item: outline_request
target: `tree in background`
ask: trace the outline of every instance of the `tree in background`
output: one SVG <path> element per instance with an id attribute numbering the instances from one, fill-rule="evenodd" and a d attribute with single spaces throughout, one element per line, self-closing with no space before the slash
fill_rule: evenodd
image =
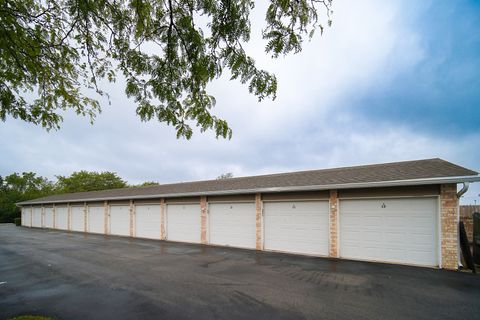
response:
<path id="1" fill-rule="evenodd" d="M 20 216 L 20 209 L 14 204 L 18 202 L 50 195 L 55 191 L 54 183 L 43 177 L 39 176 L 32 172 L 25 172 L 21 174 L 14 173 L 4 177 L 0 177 L 0 222 L 13 222 L 13 219 Z"/>
<path id="2" fill-rule="evenodd" d="M 66 193 L 92 191 L 120 188 L 150 186 L 157 185 L 160 183 L 151 181 L 136 185 L 128 185 L 126 181 L 113 172 L 101 172 L 87 171 L 86 170 L 75 172 L 68 176 L 56 176 L 57 181 L 53 182 L 32 172 L 26 172 L 21 174 L 15 173 L 4 177 L 0 176 L 0 223 L 13 222 L 13 218 L 20 217 L 20 209 L 15 204 L 19 202 L 51 195 L 55 194 Z"/>
<path id="3" fill-rule="evenodd" d="M 226 179 L 232 178 L 234 177 L 233 173 L 230 172 L 222 174 L 216 178 L 217 180 Z"/>
<path id="4" fill-rule="evenodd" d="M 93 191 L 120 188 L 124 188 L 128 186 L 127 183 L 114 172 L 100 172 L 102 173 L 85 171 L 73 172 L 70 176 L 57 176 L 56 191 L 58 193 L 67 193 L 76 192 Z"/>
<path id="5" fill-rule="evenodd" d="M 144 182 L 140 184 L 136 185 L 132 185 L 131 187 L 142 187 L 153 186 L 160 185 L 160 183 L 153 181 L 147 181 L 145 182 Z"/>
<path id="6" fill-rule="evenodd" d="M 70 109 L 93 120 L 101 110 L 99 102 L 91 96 L 106 95 L 98 85 L 101 80 L 115 81 L 118 73 L 126 80 L 125 93 L 137 103 L 136 113 L 143 121 L 156 120 L 174 126 L 178 137 L 191 138 L 192 124 L 198 126 L 202 132 L 210 129 L 215 131 L 217 137 L 231 138 L 232 132 L 226 121 L 210 113 L 216 101 L 207 91 L 207 85 L 224 73 L 246 85 L 249 91 L 261 100 L 276 97 L 277 80 L 274 75 L 257 67 L 254 60 L 243 48 L 251 36 L 250 14 L 256 2 L 252 0 L 81 0 L 8 0 L 0 2 L 0 117 L 4 122 L 8 115 L 49 129 L 59 128 L 64 110 Z M 265 15 L 265 26 L 261 34 L 265 42 L 265 51 L 273 57 L 301 51 L 303 41 L 312 37 L 316 30 L 323 32 L 324 25 L 330 25 L 331 0 L 269 0 Z"/>

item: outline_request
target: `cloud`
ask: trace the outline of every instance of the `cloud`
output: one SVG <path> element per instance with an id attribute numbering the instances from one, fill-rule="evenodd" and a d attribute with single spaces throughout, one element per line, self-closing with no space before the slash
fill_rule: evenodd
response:
<path id="1" fill-rule="evenodd" d="M 460 137 L 464 134 L 478 132 L 480 117 L 480 110 L 478 106 L 480 99 L 480 57 L 478 53 L 480 49 L 480 30 L 477 26 L 480 9 L 478 2 L 468 1 L 458 1 L 453 3 L 443 2 L 429 2 L 419 7 L 415 14 L 415 37 L 421 53 L 415 63 L 405 65 L 402 71 L 394 73 L 390 81 L 381 83 L 368 93 L 354 97 L 351 109 L 360 117 L 368 117 L 374 121 L 388 120 L 392 123 L 406 125 L 417 131 L 428 134 Z M 391 63 L 396 65 L 396 60 L 409 52 L 403 49 L 390 56 Z M 407 2 L 406 7 L 416 7 L 411 3 Z"/>
<path id="2" fill-rule="evenodd" d="M 479 128 L 469 124 L 478 121 L 477 114 L 464 104 L 459 108 L 449 107 L 448 102 L 459 96 L 475 105 L 480 99 L 469 87 L 470 81 L 480 77 L 474 53 L 477 40 L 471 32 L 460 50 L 455 45 L 466 38 L 455 39 L 455 32 L 469 26 L 469 13 L 459 25 L 447 24 L 452 28 L 450 37 L 434 32 L 441 14 L 449 15 L 468 11 L 468 4 L 456 5 L 454 11 L 445 13 L 445 5 L 434 2 L 372 1 L 336 2 L 334 6 L 334 25 L 306 44 L 300 54 L 271 61 L 263 52 L 264 42 L 255 36 L 247 48 L 261 66 L 277 75 L 279 82 L 278 100 L 259 102 L 247 92 L 247 88 L 224 76 L 209 87 L 218 100 L 214 112 L 228 121 L 234 131 L 232 140 L 217 140 L 212 133 L 195 133 L 191 141 L 177 140 L 173 129 L 157 122 L 142 123 L 135 114 L 135 105 L 124 96 L 122 83 L 105 87 L 112 97 L 112 106 L 104 105 L 104 111 L 92 126 L 83 118 L 68 113 L 61 131 L 47 133 L 43 129 L 11 119 L 0 125 L 0 175 L 18 171 L 33 171 L 45 176 L 64 175 L 80 169 L 115 171 L 132 183 L 155 180 L 161 183 L 213 178 L 225 172 L 233 172 L 235 176 L 436 157 L 440 157 L 474 169 L 480 169 Z M 254 13 L 256 30 L 262 26 L 262 14 L 259 6 Z M 466 199 L 472 202 L 480 190 L 473 186 Z M 467 129 L 457 130 L 452 134 L 443 128 L 452 128 L 452 122 L 455 129 L 467 123 Z M 459 51 L 466 53 L 469 59 L 457 57 Z M 445 101 L 434 108 L 430 101 Z M 450 80 L 439 78 L 442 73 L 448 74 Z M 454 49 L 439 55 L 448 46 Z"/>

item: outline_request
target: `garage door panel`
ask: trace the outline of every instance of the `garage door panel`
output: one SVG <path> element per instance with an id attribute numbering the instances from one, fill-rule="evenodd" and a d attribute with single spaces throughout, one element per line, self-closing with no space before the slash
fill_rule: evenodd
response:
<path id="1" fill-rule="evenodd" d="M 53 208 L 49 207 L 45 207 L 44 210 L 44 227 L 47 228 L 53 228 Z"/>
<path id="2" fill-rule="evenodd" d="M 173 241 L 196 243 L 201 243 L 201 210 L 199 204 L 167 204 L 166 208 L 167 214 L 167 239 Z"/>
<path id="3" fill-rule="evenodd" d="M 64 230 L 68 230 L 68 208 L 66 207 L 56 207 L 55 210 L 56 229 Z"/>
<path id="4" fill-rule="evenodd" d="M 137 205 L 135 208 L 135 219 L 136 237 L 144 238 L 157 239 L 161 238 L 161 205 Z"/>
<path id="5" fill-rule="evenodd" d="M 209 233 L 210 237 L 210 243 L 218 245 L 247 248 L 256 248 L 256 209 L 254 203 L 211 203 L 209 206 L 209 223 L 210 229 Z"/>
<path id="6" fill-rule="evenodd" d="M 32 213 L 32 227 L 42 227 L 42 208 L 40 207 L 34 207 Z"/>
<path id="7" fill-rule="evenodd" d="M 31 208 L 22 208 L 22 226 L 30 226 L 31 220 L 30 221 L 31 213 Z"/>
<path id="8" fill-rule="evenodd" d="M 379 231 L 370 231 L 366 230 L 368 231 L 363 232 L 363 238 L 366 243 L 375 243 L 379 240 L 378 239 L 382 237 L 382 233 Z"/>
<path id="9" fill-rule="evenodd" d="M 110 232 L 111 235 L 130 236 L 130 207 L 128 206 L 112 205 L 110 208 L 109 220 Z"/>
<path id="10" fill-rule="evenodd" d="M 84 207 L 78 207 L 72 206 L 71 209 L 71 230 L 76 231 L 85 231 L 84 220 L 85 219 L 84 212 Z"/>
<path id="11" fill-rule="evenodd" d="M 385 241 L 390 245 L 394 245 L 393 246 L 401 244 L 406 235 L 405 232 L 389 232 L 387 233 L 386 234 Z M 378 235 L 381 236 L 381 234 Z"/>
<path id="12" fill-rule="evenodd" d="M 434 266 L 438 265 L 437 242 L 437 203 L 436 198 L 410 198 L 406 199 L 386 199 L 340 200 L 340 256 L 346 258 L 392 262 Z"/>
<path id="13" fill-rule="evenodd" d="M 104 234 L 105 232 L 105 208 L 102 206 L 90 206 L 88 209 L 88 232 L 93 233 L 97 233 Z"/>
<path id="14" fill-rule="evenodd" d="M 329 230 L 328 215 L 328 201 L 286 201 L 284 202 L 264 202 L 264 208 L 265 230 L 265 249 L 279 251 L 319 255 L 328 255 L 328 234 Z"/>

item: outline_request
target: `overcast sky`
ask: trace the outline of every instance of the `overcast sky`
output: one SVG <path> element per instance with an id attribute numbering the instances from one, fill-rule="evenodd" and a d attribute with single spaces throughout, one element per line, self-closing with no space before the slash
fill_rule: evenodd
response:
<path id="1" fill-rule="evenodd" d="M 317 35 L 300 54 L 272 61 L 263 52 L 264 45 L 258 33 L 263 24 L 263 8 L 258 7 L 253 14 L 255 35 L 247 48 L 260 66 L 276 74 L 279 81 L 278 96 L 275 101 L 258 102 L 254 96 L 249 95 L 246 87 L 225 77 L 212 84 L 209 88 L 218 101 L 214 112 L 228 121 L 233 130 L 232 140 L 215 139 L 212 133 L 203 134 L 196 132 L 190 141 L 176 139 L 174 130 L 159 122 L 142 123 L 135 114 L 135 104 L 126 98 L 122 83 L 103 87 L 111 94 L 112 106 L 103 101 L 103 111 L 93 126 L 84 118 L 67 114 L 61 130 L 52 132 L 12 119 L 0 124 L 0 176 L 16 172 L 32 171 L 52 179 L 57 175 L 66 175 L 79 170 L 114 171 L 131 183 L 154 181 L 162 183 L 214 178 L 225 172 L 232 172 L 236 176 L 439 157 L 478 171 L 480 167 L 480 30 L 480 1 L 348 1 L 334 0 L 333 26 L 326 29 L 323 36 Z M 480 203 L 478 182 L 466 195 L 464 203 Z"/>

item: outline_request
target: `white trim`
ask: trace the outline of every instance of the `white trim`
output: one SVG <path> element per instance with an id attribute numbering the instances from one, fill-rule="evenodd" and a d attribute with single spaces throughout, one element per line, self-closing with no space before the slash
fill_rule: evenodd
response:
<path id="1" fill-rule="evenodd" d="M 178 202 L 166 202 L 165 200 L 165 205 L 180 205 L 185 204 L 187 205 L 196 204 L 200 205 L 200 201 L 198 202 L 180 202 L 182 201 Z"/>
<path id="2" fill-rule="evenodd" d="M 205 225 L 206 231 L 205 229 L 206 236 L 206 240 L 205 238 L 206 243 L 204 244 L 209 245 L 210 243 L 210 229 L 211 231 L 210 224 L 210 204 L 207 200 L 205 203 L 205 212 L 206 218 Z M 202 210 L 200 204 L 200 215 Z M 200 228 L 202 227 L 200 223 Z M 201 230 L 200 231 L 201 233 Z"/>
<path id="3" fill-rule="evenodd" d="M 402 186 L 424 185 L 433 184 L 442 184 L 468 182 L 475 182 L 480 181 L 480 175 L 468 176 L 445 177 L 397 180 L 373 182 L 352 183 L 323 185 L 316 185 L 285 187 L 276 187 L 249 189 L 224 190 L 220 191 L 189 192 L 185 193 L 156 194 L 148 195 L 133 195 L 110 197 L 106 197 L 79 199 L 51 200 L 46 199 L 39 201 L 20 202 L 16 205 L 25 205 L 49 203 L 76 202 L 93 201 L 116 200 L 144 199 L 161 198 L 169 198 L 193 196 L 227 195 L 230 194 L 270 193 L 278 192 L 297 191 L 306 191 L 361 188 L 381 187 Z"/>
<path id="4" fill-rule="evenodd" d="M 438 266 L 440 268 L 442 268 L 442 224 L 441 226 L 442 220 L 442 215 L 441 198 L 439 194 L 437 197 L 437 233 L 438 235 L 437 240 Z"/>
<path id="5" fill-rule="evenodd" d="M 303 253 L 288 251 L 274 250 L 270 249 L 266 249 L 261 251 L 273 253 L 288 254 L 298 256 L 303 256 L 312 258 L 333 258 L 328 255 L 324 255 L 308 253 Z M 239 248 L 242 249 L 249 249 L 247 248 Z"/>
<path id="6" fill-rule="evenodd" d="M 393 199 L 412 198 L 427 198 L 438 197 L 441 195 L 437 194 L 432 194 L 430 195 L 414 195 L 394 196 L 386 196 L 388 195 L 382 196 L 370 196 L 364 197 L 360 196 L 342 197 L 337 199 L 342 200 L 359 200 L 366 199 L 364 200 L 373 199 L 381 199 L 379 198 L 386 199 Z"/>
<path id="7" fill-rule="evenodd" d="M 260 220 L 261 222 L 261 246 L 260 250 L 263 251 L 265 250 L 265 214 L 264 201 L 262 200 L 262 196 L 260 195 L 261 214 Z"/>
<path id="8" fill-rule="evenodd" d="M 328 257 L 332 256 L 330 254 L 332 241 L 331 240 L 331 232 L 330 227 L 332 222 L 331 217 L 331 205 L 332 207 L 331 199 L 331 195 L 327 201 L 328 203 L 328 224 L 327 228 L 328 236 L 327 242 L 328 250 L 327 255 Z M 337 215 L 338 213 L 338 206 L 337 208 Z M 338 197 L 338 193 L 337 191 L 337 195 Z M 338 220 L 337 218 L 337 222 L 338 224 Z M 338 247 L 337 250 L 338 252 Z M 338 233 L 337 234 L 338 236 Z"/>
<path id="9" fill-rule="evenodd" d="M 298 202 L 310 202 L 327 203 L 328 210 L 327 215 L 328 220 L 327 225 L 327 254 L 305 253 L 299 252 L 287 251 L 268 249 L 265 248 L 265 236 L 266 226 L 265 219 L 266 217 L 263 200 L 262 203 L 262 247 L 261 251 L 283 253 L 292 254 L 313 257 L 326 257 L 335 258 L 330 256 L 330 246 L 331 242 L 330 240 L 331 236 L 330 231 L 330 222 L 331 224 L 330 215 L 331 205 L 330 198 L 326 199 L 315 199 L 311 200 L 307 199 L 295 200 L 290 199 L 284 200 L 270 200 L 264 202 L 271 203 Z M 321 211 L 316 211 L 317 213 L 321 213 Z"/>
<path id="10" fill-rule="evenodd" d="M 337 250 L 335 259 L 340 257 L 340 200 L 338 197 L 338 193 L 337 191 L 336 211 L 337 217 L 336 230 L 337 238 L 336 240 Z"/>
<path id="11" fill-rule="evenodd" d="M 161 205 L 161 202 L 142 202 L 140 203 L 135 203 L 135 206 L 142 206 L 157 205 Z M 148 237 L 147 239 L 149 239 Z"/>
<path id="12" fill-rule="evenodd" d="M 302 202 L 321 201 L 329 201 L 329 198 L 302 198 L 298 199 L 292 198 L 287 198 L 283 199 L 261 200 L 264 202 Z"/>
<path id="13" fill-rule="evenodd" d="M 207 203 L 210 203 L 214 204 L 219 203 L 219 204 L 224 203 L 256 203 L 256 201 L 255 200 L 251 201 L 253 200 L 240 200 L 228 201 L 220 200 L 222 201 L 217 201 L 213 200 L 215 201 L 207 201 Z"/>
<path id="14" fill-rule="evenodd" d="M 426 265 L 420 264 L 413 264 L 402 262 L 389 261 L 379 260 L 366 260 L 351 258 L 339 258 L 339 259 L 347 261 L 354 261 L 370 263 L 374 263 L 392 265 L 398 265 L 416 267 L 424 268 L 437 269 L 442 269 L 437 266 Z"/>
<path id="15" fill-rule="evenodd" d="M 338 258 L 344 260 L 362 261 L 369 262 L 375 262 L 391 264 L 409 265 L 411 266 L 428 267 L 433 268 L 429 265 L 413 264 L 408 264 L 400 262 L 390 261 L 358 259 L 342 257 L 341 250 L 341 242 L 340 238 L 341 236 L 340 229 L 341 217 L 340 204 L 340 200 L 355 200 L 388 199 L 409 198 L 413 199 L 418 198 L 432 198 L 437 200 L 437 213 L 436 217 L 437 231 L 436 241 L 437 251 L 437 265 L 432 267 L 442 268 L 441 237 L 441 202 L 440 195 L 436 195 L 434 196 L 406 196 L 396 197 L 382 196 L 369 198 L 359 197 L 352 198 L 354 197 L 347 198 L 337 199 L 338 204 L 337 211 L 338 216 L 337 225 L 337 248 Z"/>

